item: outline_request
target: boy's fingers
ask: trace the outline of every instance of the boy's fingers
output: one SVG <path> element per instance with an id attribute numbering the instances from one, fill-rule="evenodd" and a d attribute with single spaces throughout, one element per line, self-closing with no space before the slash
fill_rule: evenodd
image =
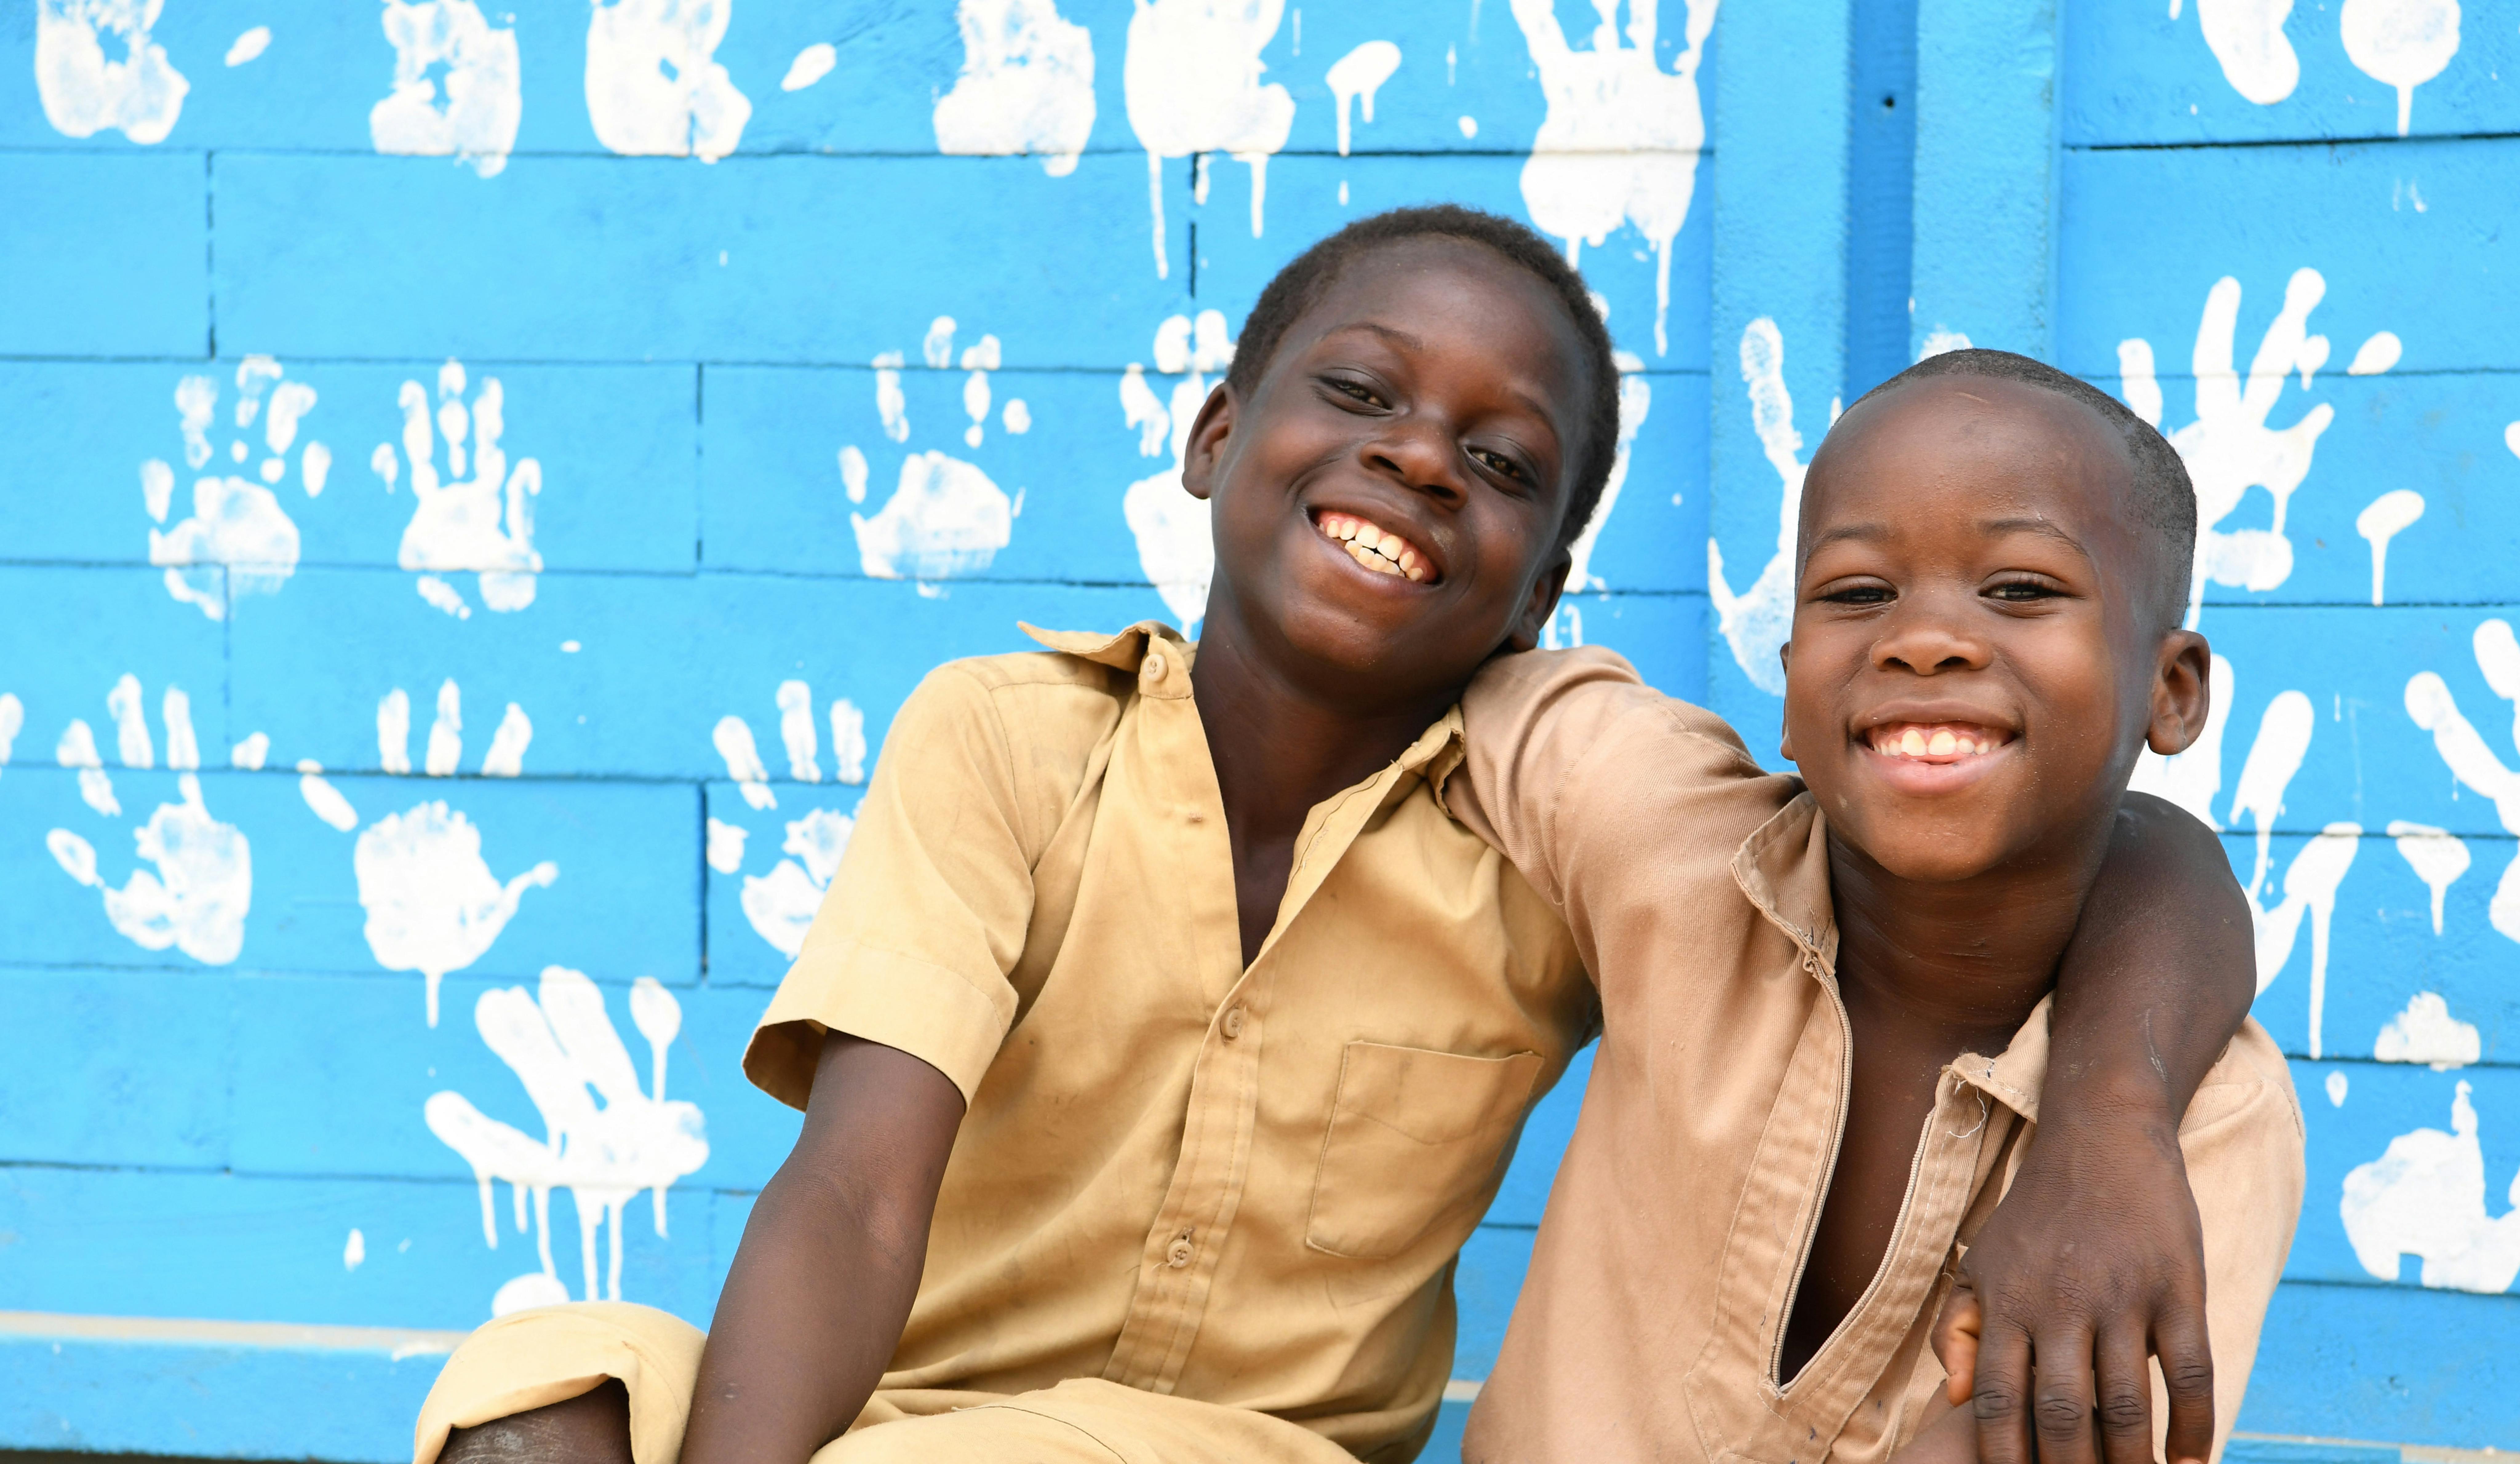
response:
<path id="1" fill-rule="evenodd" d="M 2032 1360 L 2029 1335 L 2016 1326 L 2000 1321 L 1978 1338 L 1972 1396 L 1980 1464 L 2038 1464 L 2031 1438 Z"/>
<path id="2" fill-rule="evenodd" d="M 2095 1397 L 2098 1431 L 2106 1464 L 2152 1464 L 2150 1354 L 2140 1330 L 2115 1326 L 2101 1336 L 2096 1351 L 2097 1374 Z"/>
<path id="3" fill-rule="evenodd" d="M 2170 1464 L 2199 1464 L 2210 1457 L 2215 1432 L 2214 1367 L 2203 1306 L 2185 1299 L 2165 1305 L 2166 1315 L 2155 1327 L 2153 1337 L 2168 1397 L 2169 1422 L 2164 1449 Z"/>
<path id="4" fill-rule="evenodd" d="M 2082 1317 L 2058 1317 L 2052 1327 L 2035 1340 L 2034 1428 L 2039 1464 L 2100 1464 L 2094 1410 L 2092 1333 Z"/>
<path id="5" fill-rule="evenodd" d="M 1982 1308 L 1968 1280 L 1962 1276 L 1945 1304 L 1929 1340 L 1947 1375 L 1947 1399 L 1956 1407 L 1969 1401 L 1974 1387 L 1976 1362 L 1983 1323 Z"/>

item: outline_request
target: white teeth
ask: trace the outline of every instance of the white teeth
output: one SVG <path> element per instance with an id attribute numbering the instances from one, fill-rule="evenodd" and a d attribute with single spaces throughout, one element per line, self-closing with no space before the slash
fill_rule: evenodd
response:
<path id="1" fill-rule="evenodd" d="M 1956 755 L 1978 756 L 1994 751 L 2001 745 L 2001 739 L 1991 735 L 1978 736 L 1947 728 L 1937 728 L 1930 731 L 1912 726 L 1901 729 L 1880 729 L 1871 735 L 1871 746 L 1883 756 L 1950 758 Z"/>
<path id="2" fill-rule="evenodd" d="M 1347 551 L 1360 564 L 1376 572 L 1403 576 L 1418 584 L 1433 579 L 1431 567 L 1403 536 L 1381 529 L 1364 520 L 1345 514 L 1324 514 L 1316 522 L 1321 532 Z"/>
<path id="3" fill-rule="evenodd" d="M 1354 542 L 1363 548 L 1370 550 L 1377 549 L 1380 541 L 1380 533 L 1374 526 L 1369 523 L 1359 524 L 1353 537 Z"/>
<path id="4" fill-rule="evenodd" d="M 1927 744 L 1922 734 L 1916 730 L 1912 728 L 1905 732 L 1899 742 L 1900 751 L 1907 756 L 1918 756 L 1925 752 Z"/>
<path id="5" fill-rule="evenodd" d="M 1929 741 L 1926 749 L 1929 754 L 1937 756 L 1947 755 L 1955 751 L 1958 744 L 1957 738 L 1947 730 L 1936 731 Z M 1913 737 L 1914 733 L 1911 732 L 1910 736 Z"/>

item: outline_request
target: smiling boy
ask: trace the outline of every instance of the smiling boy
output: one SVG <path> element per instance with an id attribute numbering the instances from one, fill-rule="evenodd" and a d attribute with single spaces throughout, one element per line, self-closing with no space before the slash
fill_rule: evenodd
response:
<path id="1" fill-rule="evenodd" d="M 1959 1263 L 2029 1155 L 2050 1068 L 2050 1005 L 2061 955 L 2087 916 L 2113 917 L 2127 891 L 2093 903 L 2105 859 L 2162 809 L 2125 792 L 2138 753 L 2183 751 L 2207 719 L 2207 643 L 2180 626 L 2196 520 L 2185 470 L 2157 433 L 2090 386 L 2017 355 L 1967 350 L 1926 360 L 1847 411 L 1813 460 L 1803 497 L 1782 746 L 1809 788 L 1760 774 L 1718 720 L 1643 688 L 1614 656 L 1516 657 L 1489 669 L 1464 699 L 1471 756 L 1447 793 L 1566 912 L 1604 998 L 1604 1044 L 1537 1242 L 1530 1279 L 1468 1433 L 1468 1459 L 1608 1458 L 1961 1461 L 1996 1456 L 2022 1441 L 1981 1437 L 1928 1346 L 1930 1332 Z M 2211 1362 L 2191 1354 L 2196 1339 L 2154 1338 L 2185 1394 L 2210 1394 L 2210 1433 L 2186 1424 L 2170 1457 L 2204 1458 L 2228 1436 L 2291 1236 L 2303 1186 L 2302 1125 L 2283 1057 L 2251 1021 L 2204 1074 L 2178 1129 L 2205 1249 Z M 2039 1363 L 2039 1457 L 2155 1458 L 2143 1334 L 2117 1330 Z"/>

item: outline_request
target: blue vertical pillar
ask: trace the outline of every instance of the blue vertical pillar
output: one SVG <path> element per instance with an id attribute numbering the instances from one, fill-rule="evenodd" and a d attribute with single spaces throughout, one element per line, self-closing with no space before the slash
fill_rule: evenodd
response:
<path id="1" fill-rule="evenodd" d="M 1990 7 L 1973 0 L 1917 0 L 1912 343 L 1912 357 L 1963 342 L 2054 360 L 2056 207 L 2060 162 L 2058 120 L 2061 6 L 2054 0 Z"/>

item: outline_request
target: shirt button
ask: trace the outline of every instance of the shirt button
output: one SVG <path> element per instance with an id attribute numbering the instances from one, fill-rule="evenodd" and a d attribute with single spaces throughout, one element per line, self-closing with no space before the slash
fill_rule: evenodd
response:
<path id="1" fill-rule="evenodd" d="M 1167 1257 L 1168 1264 L 1174 1268 L 1186 1267 L 1193 1258 L 1193 1249 L 1189 1239 L 1185 1237 L 1176 1239 L 1168 1250 Z"/>
<path id="2" fill-rule="evenodd" d="M 1142 665 L 1142 675 L 1148 682 L 1160 682 L 1167 671 L 1167 662 L 1163 655 L 1157 653 L 1147 656 Z"/>
<path id="3" fill-rule="evenodd" d="M 1244 1011 L 1239 1005 L 1228 1009 L 1222 1020 L 1221 1031 L 1227 1041 L 1238 1040 L 1244 1026 Z"/>

